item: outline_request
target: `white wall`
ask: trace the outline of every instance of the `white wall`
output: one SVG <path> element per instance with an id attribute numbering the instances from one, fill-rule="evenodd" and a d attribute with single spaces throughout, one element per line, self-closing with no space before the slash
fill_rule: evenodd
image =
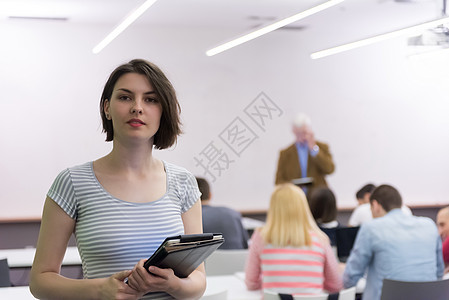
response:
<path id="1" fill-rule="evenodd" d="M 39 217 L 46 192 L 59 171 L 66 167 L 93 160 L 107 153 L 112 145 L 104 142 L 98 110 L 99 98 L 106 78 L 117 65 L 136 57 L 145 58 L 156 63 L 165 71 L 177 90 L 181 104 L 185 132 L 174 149 L 155 152 L 156 156 L 186 167 L 196 175 L 203 175 L 195 160 L 211 141 L 234 161 L 218 176 L 212 186 L 215 204 L 229 206 L 240 210 L 267 209 L 279 151 L 294 141 L 289 127 L 292 116 L 300 110 L 311 115 L 316 138 L 329 143 L 337 168 L 335 173 L 327 178 L 341 208 L 355 206 L 354 192 L 366 182 L 387 183 L 397 186 L 406 203 L 412 205 L 447 203 L 444 187 L 448 178 L 446 170 L 449 165 L 449 121 L 446 116 L 449 111 L 449 76 L 447 70 L 449 55 L 417 61 L 406 59 L 407 50 L 403 39 L 385 42 L 320 60 L 311 60 L 308 55 L 326 44 L 332 44 L 334 34 L 323 31 L 276 32 L 214 57 L 205 57 L 205 50 L 231 36 L 235 36 L 235 32 L 217 32 L 196 28 L 166 28 L 150 29 L 134 25 L 98 55 L 91 54 L 91 49 L 108 31 L 110 27 L 32 22 L 4 22 L 0 28 L 0 114 L 0 171 L 0 197 L 2 204 L 0 218 L 16 218 Z M 259 137 L 238 156 L 228 149 L 219 136 L 237 116 Z M 282 111 L 267 121 L 262 131 L 243 111 L 263 91 Z"/>

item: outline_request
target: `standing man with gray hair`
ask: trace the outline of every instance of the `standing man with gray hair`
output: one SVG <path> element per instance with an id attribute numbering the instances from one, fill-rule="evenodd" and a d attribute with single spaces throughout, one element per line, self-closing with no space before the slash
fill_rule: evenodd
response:
<path id="1" fill-rule="evenodd" d="M 277 167 L 275 184 L 290 182 L 295 179 L 301 182 L 300 178 L 307 179 L 311 179 L 310 183 L 304 180 L 304 184 L 299 184 L 308 195 L 313 188 L 320 186 L 327 186 L 325 176 L 334 172 L 335 166 L 328 145 L 324 143 L 315 140 L 314 134 L 311 127 L 311 119 L 303 113 L 299 113 L 295 118 L 292 125 L 292 131 L 296 139 L 294 143 L 285 149 L 281 150 Z"/>

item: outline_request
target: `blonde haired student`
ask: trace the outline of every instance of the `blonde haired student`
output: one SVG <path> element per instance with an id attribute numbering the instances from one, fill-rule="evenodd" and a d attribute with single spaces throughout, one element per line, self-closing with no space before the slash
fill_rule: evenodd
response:
<path id="1" fill-rule="evenodd" d="M 342 278 L 336 258 L 333 252 L 328 238 L 318 227 L 312 217 L 305 194 L 300 188 L 292 184 L 288 183 L 277 186 L 273 191 L 267 216 L 267 221 L 265 226 L 255 231 L 251 239 L 245 273 L 245 279 L 246 285 L 249 290 L 263 289 L 285 294 L 318 294 L 324 292 L 336 292 L 342 289 Z"/>

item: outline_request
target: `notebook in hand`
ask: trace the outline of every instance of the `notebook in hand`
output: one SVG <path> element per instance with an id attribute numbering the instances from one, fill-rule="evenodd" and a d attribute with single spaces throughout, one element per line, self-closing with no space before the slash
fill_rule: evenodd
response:
<path id="1" fill-rule="evenodd" d="M 153 265 L 162 268 L 171 268 L 177 277 L 184 278 L 188 276 L 211 254 L 225 241 L 221 233 L 204 233 L 202 234 L 195 234 L 174 236 L 166 238 L 164 241 L 148 260 L 144 263 L 144 267 L 148 270 L 149 267 Z"/>
<path id="2" fill-rule="evenodd" d="M 298 186 L 300 186 L 309 185 L 313 183 L 313 178 L 311 177 L 302 177 L 304 178 L 300 178 L 292 179 L 291 182 L 292 183 Z"/>

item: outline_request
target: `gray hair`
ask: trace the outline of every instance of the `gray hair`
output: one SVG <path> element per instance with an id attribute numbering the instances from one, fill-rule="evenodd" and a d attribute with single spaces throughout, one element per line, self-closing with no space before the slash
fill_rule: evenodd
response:
<path id="1" fill-rule="evenodd" d="M 298 128 L 302 127 L 302 126 L 306 125 L 310 127 L 311 125 L 311 120 L 309 116 L 303 113 L 298 113 L 293 120 L 293 125 Z"/>

